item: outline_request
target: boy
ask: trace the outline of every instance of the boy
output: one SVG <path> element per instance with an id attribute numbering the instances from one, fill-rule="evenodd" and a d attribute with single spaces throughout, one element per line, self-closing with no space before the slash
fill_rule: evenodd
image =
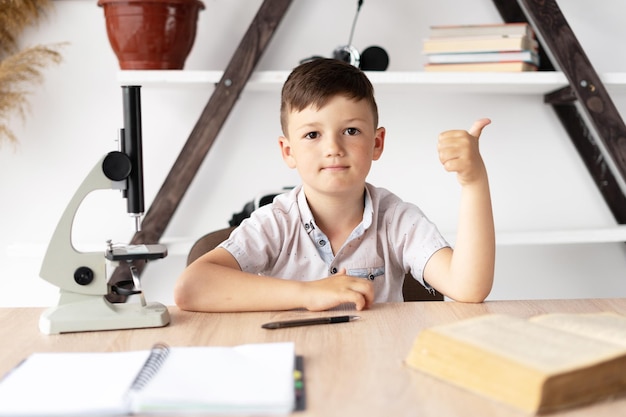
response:
<path id="1" fill-rule="evenodd" d="M 358 311 L 367 308 L 375 302 L 402 301 L 402 280 L 408 271 L 422 283 L 457 301 L 482 302 L 491 291 L 495 258 L 495 238 L 487 173 L 478 149 L 478 139 L 484 126 L 490 123 L 489 119 L 477 120 L 469 131 L 454 130 L 442 133 L 439 138 L 439 156 L 445 170 L 456 173 L 462 189 L 456 247 L 452 249 L 434 226 L 415 205 L 404 202 L 387 190 L 369 185 L 366 181 L 372 162 L 380 158 L 384 147 L 385 129 L 378 126 L 378 113 L 371 83 L 358 68 L 335 59 L 319 59 L 296 67 L 283 85 L 281 104 L 281 122 L 283 134 L 278 141 L 284 161 L 291 168 L 297 169 L 303 184 L 288 193 L 277 196 L 273 203 L 259 208 L 232 233 L 229 239 L 188 266 L 175 284 L 175 303 L 182 309 L 198 311 L 247 311 L 303 309 L 314 311 L 330 309 L 344 303 L 352 303 Z"/>

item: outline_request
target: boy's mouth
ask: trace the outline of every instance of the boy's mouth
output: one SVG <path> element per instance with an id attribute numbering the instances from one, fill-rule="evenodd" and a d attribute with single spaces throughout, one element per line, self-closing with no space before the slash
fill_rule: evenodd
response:
<path id="1" fill-rule="evenodd" d="M 331 171 L 339 171 L 348 169 L 348 166 L 344 165 L 329 165 L 331 166 L 322 167 L 322 170 Z"/>

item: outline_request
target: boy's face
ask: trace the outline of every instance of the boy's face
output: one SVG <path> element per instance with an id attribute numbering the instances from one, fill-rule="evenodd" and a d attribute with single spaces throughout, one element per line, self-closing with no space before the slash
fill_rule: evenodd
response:
<path id="1" fill-rule="evenodd" d="M 279 142 L 283 158 L 289 167 L 297 169 L 306 187 L 312 191 L 327 194 L 343 194 L 351 191 L 362 194 L 366 178 L 369 172 L 372 161 L 379 159 L 384 147 L 385 129 L 375 127 L 371 108 L 365 100 L 355 101 L 342 96 L 336 96 L 320 109 L 310 106 L 299 112 L 293 111 L 288 114 L 286 137 L 280 137 Z"/>

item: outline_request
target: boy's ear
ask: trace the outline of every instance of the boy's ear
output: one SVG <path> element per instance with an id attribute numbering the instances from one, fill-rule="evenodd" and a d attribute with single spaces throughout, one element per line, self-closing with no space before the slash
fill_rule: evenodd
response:
<path id="1" fill-rule="evenodd" d="M 376 130 L 374 146 L 373 159 L 374 161 L 378 160 L 381 156 L 383 152 L 384 148 L 384 144 L 386 131 L 384 127 L 380 127 Z"/>
<path id="2" fill-rule="evenodd" d="M 283 159 L 289 168 L 295 168 L 296 166 L 295 160 L 291 153 L 291 147 L 289 141 L 289 139 L 284 136 L 279 136 L 278 141 L 281 152 Z"/>

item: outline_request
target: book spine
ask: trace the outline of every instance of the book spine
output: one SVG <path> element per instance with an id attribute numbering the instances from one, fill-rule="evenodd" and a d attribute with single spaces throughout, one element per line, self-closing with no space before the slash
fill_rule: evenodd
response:
<path id="1" fill-rule="evenodd" d="M 508 52 L 502 52 L 497 51 L 493 52 L 486 52 L 482 53 L 478 52 L 471 52 L 465 53 L 461 52 L 455 53 L 426 54 L 427 62 L 430 64 L 446 64 L 469 63 L 489 63 L 512 62 L 521 61 L 531 63 L 537 66 L 539 65 L 539 58 L 538 54 L 532 51 Z"/>
<path id="2" fill-rule="evenodd" d="M 531 37 L 535 36 L 534 31 L 531 26 L 526 23 L 510 23 L 506 24 L 459 25 L 442 25 L 430 27 L 430 37 L 434 38 L 474 36 L 494 35 L 507 36 L 518 36 L 525 35 Z"/>
<path id="3" fill-rule="evenodd" d="M 422 52 L 426 54 L 439 53 L 466 52 L 509 51 L 523 51 L 521 50 L 538 51 L 538 45 L 536 40 L 523 36 L 524 37 L 510 38 L 494 37 L 484 38 L 479 40 L 466 38 L 460 39 L 452 39 L 440 40 L 428 39 L 423 42 L 423 48 Z"/>
<path id="4" fill-rule="evenodd" d="M 161 343 L 157 343 L 152 348 L 148 357 L 134 380 L 131 384 L 129 391 L 132 392 L 136 392 L 142 390 L 146 385 L 158 372 L 170 353 L 170 349 L 168 345 Z"/>
<path id="5" fill-rule="evenodd" d="M 456 71 L 465 72 L 469 71 L 474 72 L 478 71 L 487 72 L 518 72 L 535 71 L 538 69 L 534 64 L 522 62 L 502 62 L 500 63 L 472 63 L 450 64 L 427 64 L 424 66 L 424 70 L 429 72 L 440 71 Z"/>

